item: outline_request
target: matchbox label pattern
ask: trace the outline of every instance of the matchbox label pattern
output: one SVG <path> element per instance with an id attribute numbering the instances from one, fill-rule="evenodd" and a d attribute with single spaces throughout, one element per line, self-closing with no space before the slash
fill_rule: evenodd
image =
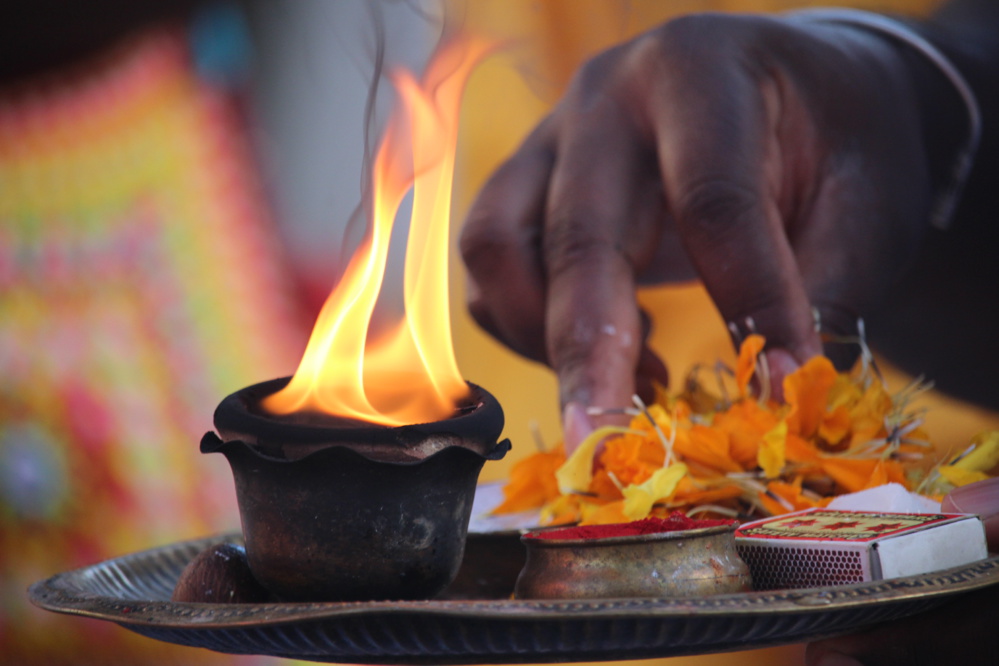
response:
<path id="1" fill-rule="evenodd" d="M 889 536 L 955 520 L 958 516 L 946 514 L 861 513 L 820 509 L 796 514 L 783 516 L 745 525 L 735 532 L 737 537 L 795 540 L 821 540 L 863 542 L 876 540 Z"/>

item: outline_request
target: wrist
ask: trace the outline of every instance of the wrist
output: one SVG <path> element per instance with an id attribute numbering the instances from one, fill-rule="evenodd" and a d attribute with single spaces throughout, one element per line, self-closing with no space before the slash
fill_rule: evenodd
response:
<path id="1" fill-rule="evenodd" d="M 944 53 L 959 70 L 974 91 L 983 119 L 982 137 L 972 173 L 965 191 L 960 218 L 962 232 L 971 232 L 977 240 L 993 248 L 999 240 L 999 227 L 995 226 L 994 212 L 999 204 L 999 191 L 994 187 L 999 171 L 999 86 L 995 85 L 999 78 L 999 3 L 994 0 L 953 0 L 926 21 L 915 25 L 916 29 Z"/>

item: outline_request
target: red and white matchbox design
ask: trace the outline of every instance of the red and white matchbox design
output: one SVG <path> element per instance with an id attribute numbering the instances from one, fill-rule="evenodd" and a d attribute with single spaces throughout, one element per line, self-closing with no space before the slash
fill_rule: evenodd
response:
<path id="1" fill-rule="evenodd" d="M 765 519 L 741 525 L 734 534 L 738 551 L 750 568 L 755 590 L 765 590 L 831 586 L 915 575 L 962 565 L 986 558 L 988 554 L 983 526 L 978 516 L 959 514 L 922 514 L 876 513 L 822 509 L 809 510 Z"/>

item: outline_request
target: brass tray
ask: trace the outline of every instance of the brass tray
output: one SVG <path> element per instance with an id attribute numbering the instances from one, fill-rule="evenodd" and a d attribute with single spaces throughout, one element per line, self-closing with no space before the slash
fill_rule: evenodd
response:
<path id="1" fill-rule="evenodd" d="M 31 600 L 43 609 L 111 621 L 150 638 L 232 654 L 258 654 L 325 662 L 396 664 L 459 664 L 526 663 L 639 659 L 722 652 L 806 641 L 857 630 L 868 625 L 912 615 L 999 582 L 999 557 L 931 574 L 836 587 L 736 594 L 686 599 L 608 599 L 585 601 L 521 601 L 504 598 L 455 598 L 499 593 L 518 566 L 506 556 L 506 573 L 474 553 L 502 554 L 502 543 L 519 546 L 515 534 L 469 535 L 465 571 L 441 600 L 397 602 L 224 604 L 172 603 L 169 598 L 183 566 L 205 547 L 224 541 L 240 542 L 238 534 L 184 542 L 120 557 L 34 583 L 29 592 Z"/>

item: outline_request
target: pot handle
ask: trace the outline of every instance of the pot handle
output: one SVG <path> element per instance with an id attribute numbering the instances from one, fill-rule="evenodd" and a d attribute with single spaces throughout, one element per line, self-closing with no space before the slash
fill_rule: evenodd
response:
<path id="1" fill-rule="evenodd" d="M 504 439 L 496 444 L 496 446 L 484 455 L 486 460 L 501 460 L 512 447 L 509 439 Z"/>
<path id="2" fill-rule="evenodd" d="M 201 438 L 200 445 L 200 449 L 201 453 L 211 453 L 218 452 L 225 443 L 214 431 L 209 431 Z"/>

